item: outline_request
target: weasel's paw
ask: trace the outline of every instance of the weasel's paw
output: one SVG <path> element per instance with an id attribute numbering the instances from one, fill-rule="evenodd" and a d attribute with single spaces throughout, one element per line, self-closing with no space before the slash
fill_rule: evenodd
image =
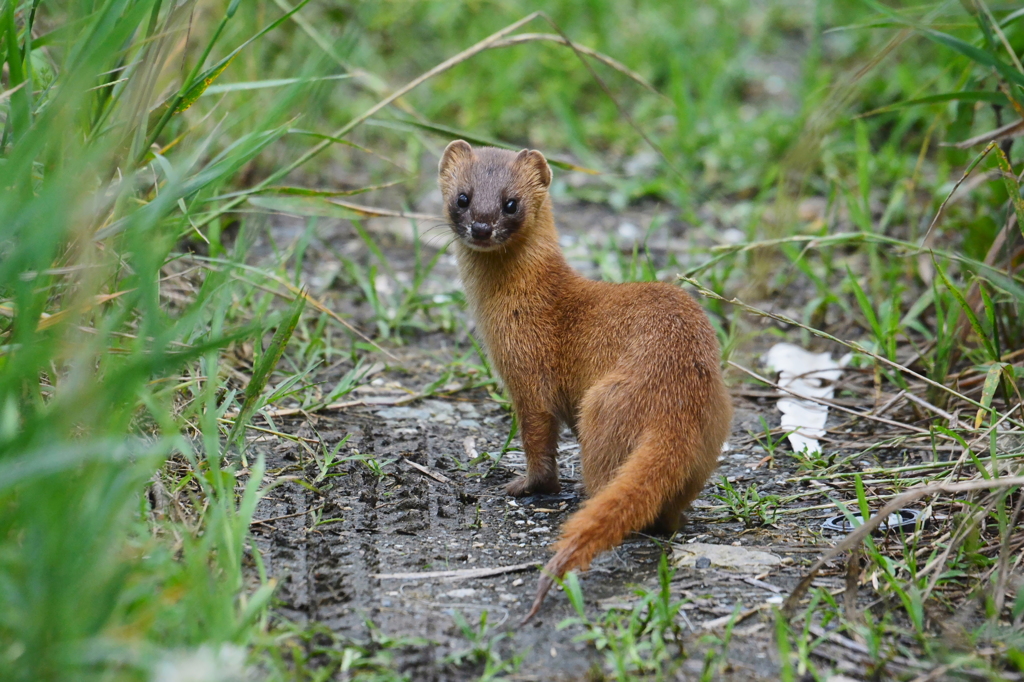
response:
<path id="1" fill-rule="evenodd" d="M 544 479 L 531 479 L 528 477 L 521 477 L 513 481 L 506 486 L 506 490 L 509 495 L 516 497 L 520 497 L 532 494 L 554 494 L 560 492 L 561 486 L 559 481 L 557 475 Z"/>

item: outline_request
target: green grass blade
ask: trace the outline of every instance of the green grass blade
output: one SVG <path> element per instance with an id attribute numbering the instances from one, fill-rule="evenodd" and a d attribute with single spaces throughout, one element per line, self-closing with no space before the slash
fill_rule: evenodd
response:
<path id="1" fill-rule="evenodd" d="M 948 34 L 928 28 L 917 29 L 925 36 L 936 42 L 952 49 L 981 65 L 993 68 L 1004 78 L 1011 83 L 1024 87 L 1024 75 L 1008 64 L 997 58 L 992 54 L 988 52 Z"/>
<path id="2" fill-rule="evenodd" d="M 997 159 L 1006 189 L 1016 214 L 1018 227 L 1022 235 L 1024 235 L 1024 198 L 1021 197 L 1021 187 L 1007 157 L 1001 148 L 997 148 Z"/>
<path id="3" fill-rule="evenodd" d="M 985 414 L 991 410 L 992 401 L 999 386 L 1002 375 L 1007 363 L 997 362 L 991 365 L 987 371 L 980 402 L 982 406 L 978 411 L 975 420 L 975 429 L 979 429 L 983 422 Z"/>
<path id="4" fill-rule="evenodd" d="M 1005 106 L 1011 106 L 1008 99 L 1002 92 L 982 91 L 959 91 L 943 93 L 907 100 L 875 109 L 862 115 L 864 116 L 888 112 L 911 107 L 932 104 L 954 102 L 983 102 Z"/>
<path id="5" fill-rule="evenodd" d="M 1024 18 L 1024 8 L 1022 8 L 1012 12 L 1003 18 L 999 23 L 1001 27 L 1005 27 L 1019 19 Z"/>
<path id="6" fill-rule="evenodd" d="M 291 85 L 313 83 L 334 80 L 339 80 L 351 78 L 351 74 L 338 74 L 334 75 L 311 78 L 289 78 L 214 84 L 209 86 L 204 90 L 203 95 L 208 95 L 276 88 Z"/>
<path id="7" fill-rule="evenodd" d="M 1003 354 L 996 306 L 989 292 L 985 281 L 980 278 L 975 278 L 975 283 L 981 296 L 985 312 L 985 317 L 988 327 L 990 333 L 991 343 L 994 353 L 991 359 L 995 361 L 999 361 Z"/>
<path id="8" fill-rule="evenodd" d="M 213 83 L 227 68 L 232 61 L 228 60 L 217 69 L 213 70 L 200 81 L 186 92 L 177 102 L 171 114 L 179 114 L 190 108 L 207 90 Z"/>
<path id="9" fill-rule="evenodd" d="M 25 69 L 20 47 L 17 41 L 17 32 L 14 15 L 16 2 L 9 0 L 2 18 L 6 45 L 8 71 L 9 75 L 7 89 L 19 88 L 10 96 L 11 100 L 10 118 L 7 123 L 10 128 L 11 139 L 15 141 L 21 137 L 31 124 L 31 111 L 29 99 L 31 86 L 26 80 Z"/>
<path id="10" fill-rule="evenodd" d="M 966 300 L 961 291 L 950 281 L 941 265 L 933 257 L 932 261 L 936 271 L 946 288 L 955 299 L 966 316 L 970 325 L 990 356 L 998 362 L 999 356 L 994 346 L 991 338 L 972 308 Z"/>
<path id="11" fill-rule="evenodd" d="M 292 334 L 297 326 L 306 302 L 306 296 L 300 295 L 295 300 L 273 336 L 268 347 L 255 364 L 250 381 L 245 390 L 245 399 L 228 438 L 230 443 L 238 443 L 245 427 L 257 409 L 260 399 L 272 373 L 276 367 Z"/>
<path id="12" fill-rule="evenodd" d="M 902 25 L 913 28 L 920 33 L 931 40 L 955 51 L 966 57 L 975 63 L 993 68 L 1009 82 L 1024 87 L 1024 74 L 997 58 L 991 53 L 953 36 L 909 20 L 902 16 L 883 4 L 874 0 L 862 0 L 865 4 L 886 15 Z M 987 25 L 981 27 L 984 34 L 988 29 Z M 978 17 L 978 23 L 982 23 L 985 19 Z"/>
<path id="13" fill-rule="evenodd" d="M 869 324 L 870 328 L 881 347 L 886 347 L 885 335 L 878 320 L 874 307 L 861 287 L 856 277 L 849 268 L 847 268 L 848 278 L 859 306 L 862 312 Z"/>

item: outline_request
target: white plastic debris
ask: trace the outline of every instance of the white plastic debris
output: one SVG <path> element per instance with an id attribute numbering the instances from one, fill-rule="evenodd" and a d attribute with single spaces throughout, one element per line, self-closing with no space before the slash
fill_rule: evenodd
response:
<path id="1" fill-rule="evenodd" d="M 797 395 L 831 400 L 834 393 L 834 384 L 842 375 L 842 368 L 850 358 L 846 355 L 839 363 L 833 360 L 830 353 L 813 353 L 789 343 L 779 343 L 770 349 L 763 358 L 763 363 L 769 368 L 779 373 L 778 385 Z M 788 438 L 795 452 L 819 453 L 821 449 L 818 439 L 823 436 L 829 408 L 821 404 L 797 398 L 787 392 L 781 392 L 777 406 L 782 414 L 781 427 L 786 431 L 791 431 Z"/>

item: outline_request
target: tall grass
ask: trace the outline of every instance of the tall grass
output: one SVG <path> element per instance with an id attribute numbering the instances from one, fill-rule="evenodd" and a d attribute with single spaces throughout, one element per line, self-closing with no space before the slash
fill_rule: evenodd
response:
<path id="1" fill-rule="evenodd" d="M 236 18 L 239 2 L 203 9 L 190 2 L 135 0 L 0 3 L 0 46 L 5 72 L 0 150 L 0 485 L 0 666 L 7 680 L 138 678 L 147 674 L 177 647 L 247 643 L 272 587 L 243 590 L 242 561 L 249 552 L 248 526 L 263 478 L 256 463 L 243 486 L 237 481 L 216 420 L 225 407 L 217 352 L 229 344 L 259 337 L 275 319 L 249 320 L 231 311 L 239 287 L 224 268 L 209 271 L 185 306 L 169 311 L 160 291 L 181 274 L 164 268 L 183 238 L 196 239 L 229 261 L 245 255 L 222 246 L 220 220 L 199 231 L 191 220 L 248 163 L 284 134 L 291 98 L 242 124 L 232 112 L 212 110 L 210 126 L 182 115 L 242 43 L 229 44 L 226 29 Z M 171 487 L 201 499 L 190 518 L 174 514 L 167 504 Z M 215 29 L 187 37 L 196 11 L 218 15 Z M 170 456 L 191 473 L 177 480 L 162 468 Z"/>

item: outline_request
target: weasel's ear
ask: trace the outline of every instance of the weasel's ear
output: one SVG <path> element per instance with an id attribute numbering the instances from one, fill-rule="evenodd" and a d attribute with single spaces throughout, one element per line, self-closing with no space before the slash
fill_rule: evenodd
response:
<path id="1" fill-rule="evenodd" d="M 543 187 L 547 188 L 550 184 L 552 179 L 551 169 L 542 153 L 536 150 L 530 150 L 524 149 L 517 155 L 517 162 L 523 166 L 528 168 L 532 168 L 537 174 L 537 179 Z"/>
<path id="2" fill-rule="evenodd" d="M 453 141 L 446 146 L 439 163 L 439 174 L 443 177 L 456 161 L 464 158 L 469 159 L 472 155 L 472 148 L 469 143 L 461 139 Z"/>

